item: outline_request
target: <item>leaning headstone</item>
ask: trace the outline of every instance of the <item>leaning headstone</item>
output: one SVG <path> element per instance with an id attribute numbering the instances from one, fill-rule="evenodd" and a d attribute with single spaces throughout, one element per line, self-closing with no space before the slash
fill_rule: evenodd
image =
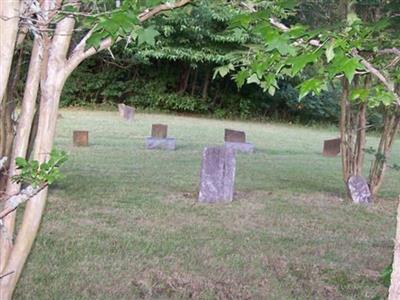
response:
<path id="1" fill-rule="evenodd" d="M 172 137 L 167 137 L 167 134 L 168 126 L 163 124 L 153 124 L 151 133 L 152 133 L 151 137 L 146 137 L 146 149 L 154 149 L 171 150 L 175 150 L 176 148 L 176 139 Z"/>
<path id="2" fill-rule="evenodd" d="M 336 138 L 336 139 L 325 140 L 324 142 L 323 151 L 323 156 L 328 157 L 333 157 L 337 156 L 340 152 L 341 139 L 340 138 Z"/>
<path id="3" fill-rule="evenodd" d="M 203 152 L 200 180 L 200 189 L 198 199 L 199 202 L 204 203 L 219 203 L 217 202 L 227 203 L 233 201 L 235 175 L 236 165 L 235 150 L 224 147 L 206 147 Z"/>
<path id="4" fill-rule="evenodd" d="M 225 129 L 225 147 L 238 151 L 246 153 L 253 153 L 254 151 L 254 145 L 246 142 L 246 136 L 245 132 L 228 129 Z"/>
<path id="5" fill-rule="evenodd" d="M 126 105 L 122 103 L 120 104 L 118 104 L 118 108 L 120 116 L 125 119 L 129 121 L 133 120 L 134 116 L 135 109 L 132 107 Z"/>
<path id="6" fill-rule="evenodd" d="M 348 183 L 348 187 L 350 194 L 351 197 L 354 203 L 361 204 L 367 204 L 372 203 L 373 199 L 372 195 L 369 188 L 368 184 L 364 177 L 356 175 L 354 175 L 349 178 Z"/>
<path id="7" fill-rule="evenodd" d="M 73 144 L 74 146 L 83 147 L 88 146 L 89 136 L 89 135 L 88 131 L 73 131 Z"/>

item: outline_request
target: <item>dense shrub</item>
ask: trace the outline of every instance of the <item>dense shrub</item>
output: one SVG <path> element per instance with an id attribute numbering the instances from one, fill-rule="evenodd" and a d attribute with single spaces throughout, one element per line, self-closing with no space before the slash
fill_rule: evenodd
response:
<path id="1" fill-rule="evenodd" d="M 75 71 L 67 82 L 61 100 L 61 106 L 114 105 L 121 102 L 132 105 L 138 108 L 148 110 L 193 113 L 213 115 L 220 118 L 269 118 L 303 122 L 303 123 L 322 122 L 337 122 L 339 113 L 338 99 L 340 91 L 333 88 L 319 96 L 307 96 L 299 103 L 298 98 L 298 93 L 295 87 L 296 83 L 280 81 L 280 88 L 273 97 L 264 92 L 257 85 L 245 85 L 239 92 L 236 86 L 229 78 L 217 79 L 211 82 L 207 98 L 201 98 L 201 76 L 198 82 L 189 81 L 189 89 L 182 93 L 178 88 L 180 79 L 180 73 L 175 64 L 157 62 L 152 64 L 132 64 L 122 68 L 109 63 L 100 58 L 95 58 L 85 63 Z M 189 90 L 196 91 L 193 95 Z"/>

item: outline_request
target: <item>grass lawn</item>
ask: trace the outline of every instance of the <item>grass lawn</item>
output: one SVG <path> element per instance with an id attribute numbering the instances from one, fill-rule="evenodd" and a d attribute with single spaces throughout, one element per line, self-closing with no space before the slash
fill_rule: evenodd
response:
<path id="1" fill-rule="evenodd" d="M 65 178 L 51 188 L 48 205 L 39 235 L 16 291 L 16 297 L 22 299 L 283 299 L 371 299 L 376 296 L 384 297 L 387 289 L 378 281 L 379 273 L 391 262 L 395 229 L 396 198 L 400 191 L 400 173 L 389 171 L 380 197 L 372 207 L 363 207 L 341 201 L 344 197 L 340 157 L 326 158 L 321 156 L 322 140 L 338 136 L 334 129 L 315 129 L 288 125 L 225 121 L 163 115 L 138 114 L 134 123 L 123 121 L 116 112 L 61 111 L 55 147 L 68 151 L 69 159 L 64 168 Z M 225 128 L 245 130 L 249 141 L 256 145 L 256 153 L 252 155 L 239 154 L 237 158 L 236 193 L 234 202 L 227 205 L 201 205 L 196 203 L 201 157 L 204 146 L 222 144 Z M 177 150 L 173 152 L 144 150 L 144 137 L 150 134 L 152 122 L 169 124 L 169 136 L 177 137 Z M 73 148 L 72 142 L 72 130 L 90 130 L 90 148 Z M 394 147 L 392 162 L 400 164 L 400 141 Z M 367 144 L 376 145 L 377 138 L 370 137 Z"/>

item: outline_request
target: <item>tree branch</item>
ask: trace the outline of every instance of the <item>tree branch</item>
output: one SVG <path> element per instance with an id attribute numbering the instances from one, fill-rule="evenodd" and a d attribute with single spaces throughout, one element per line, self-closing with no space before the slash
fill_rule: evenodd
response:
<path id="1" fill-rule="evenodd" d="M 352 56 L 360 60 L 361 64 L 365 67 L 366 70 L 374 76 L 390 91 L 395 95 L 396 99 L 396 104 L 400 107 L 400 95 L 397 94 L 395 90 L 395 86 L 393 82 L 389 79 L 385 77 L 382 73 L 363 57 L 359 54 L 357 49 L 353 48 L 351 52 Z M 289 31 L 289 27 L 288 27 L 274 18 L 269 19 L 271 25 L 285 32 Z M 396 48 L 389 49 L 384 49 L 377 52 L 380 54 L 393 54 L 400 55 L 400 50 Z M 313 46 L 317 47 L 321 46 L 321 42 L 317 40 L 311 40 L 307 42 Z M 303 43 L 305 41 L 300 38 L 299 43 Z"/>
<path id="2" fill-rule="evenodd" d="M 38 187 L 29 186 L 24 189 L 19 193 L 13 196 L 12 196 L 6 200 L 5 209 L 3 209 L 0 213 L 0 220 L 2 219 L 10 213 L 14 211 L 19 205 L 27 201 L 31 198 L 37 194 L 46 187 L 47 187 L 47 183 Z"/>
<path id="3" fill-rule="evenodd" d="M 83 60 L 101 51 L 110 47 L 121 39 L 118 39 L 114 42 L 111 37 L 105 39 L 101 41 L 99 46 L 97 49 L 93 47 L 85 50 L 87 40 L 91 37 L 95 30 L 95 28 L 92 28 L 79 43 L 72 52 L 72 53 L 66 64 L 66 70 L 67 74 L 71 73 Z M 173 3 L 168 3 L 162 4 L 151 9 L 145 11 L 138 15 L 138 19 L 143 22 L 160 13 L 164 11 L 171 10 L 184 6 L 191 2 L 191 0 L 179 0 Z"/>
<path id="4" fill-rule="evenodd" d="M 152 9 L 141 13 L 138 17 L 141 22 L 143 22 L 158 14 L 163 11 L 171 10 L 187 5 L 192 0 L 180 0 L 173 3 L 167 3 L 157 6 Z"/>

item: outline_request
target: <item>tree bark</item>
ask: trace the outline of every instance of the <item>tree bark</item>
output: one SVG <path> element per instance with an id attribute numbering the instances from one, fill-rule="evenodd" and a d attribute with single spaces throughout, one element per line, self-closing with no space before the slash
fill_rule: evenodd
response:
<path id="1" fill-rule="evenodd" d="M 48 48 L 44 42 L 45 51 L 48 49 L 48 56 L 45 52 L 40 86 L 41 88 L 41 95 L 38 132 L 35 143 L 34 158 L 41 163 L 47 160 L 52 149 L 57 119 L 59 101 L 66 78 L 66 73 L 65 69 L 66 61 L 66 56 L 68 49 L 75 22 L 74 17 L 66 17 L 57 24 L 54 36 Z M 37 234 L 45 205 L 47 196 L 47 187 L 30 200 L 29 200 L 26 206 L 20 230 L 19 231 L 16 240 L 2 273 L 13 272 L 0 280 L 0 300 L 11 299 L 13 291 L 22 271 L 24 265 Z M 15 222 L 6 229 L 12 232 L 15 226 Z M 29 137 L 29 133 L 24 136 L 24 141 L 27 145 Z M 33 117 L 33 113 L 34 109 L 32 108 L 32 113 L 31 120 Z"/>
<path id="2" fill-rule="evenodd" d="M 204 83 L 202 91 L 202 97 L 203 99 L 207 99 L 208 95 L 208 91 L 210 80 L 210 70 L 208 69 L 207 68 L 204 79 Z"/>
<path id="3" fill-rule="evenodd" d="M 38 36 L 34 41 L 24 94 L 22 103 L 21 112 L 19 119 L 13 148 L 10 160 L 9 174 L 6 189 L 6 195 L 12 195 L 17 194 L 20 190 L 20 184 L 14 183 L 11 179 L 13 176 L 18 174 L 15 162 L 16 157 L 25 157 L 27 149 L 34 111 L 39 84 L 42 64 L 43 50 L 43 41 L 39 41 Z M 2 234 L 0 240 L 0 272 L 2 274 L 12 248 L 9 238 L 14 234 L 16 212 L 15 211 L 3 219 L 4 224 L 4 228 L 7 234 Z"/>
<path id="4" fill-rule="evenodd" d="M 349 135 L 349 129 L 348 127 L 350 119 L 350 105 L 348 101 L 349 92 L 350 86 L 349 88 L 349 83 L 347 79 L 343 77 L 342 82 L 341 109 L 340 124 L 341 149 L 342 165 L 343 179 L 347 187 L 347 182 L 352 173 L 352 168 L 351 159 L 352 155 L 351 142 Z"/>
<path id="5" fill-rule="evenodd" d="M 195 94 L 197 81 L 198 75 L 198 69 L 197 67 L 194 71 L 194 76 L 192 81 L 191 96 L 193 97 Z"/>
<path id="6" fill-rule="evenodd" d="M 389 159 L 394 141 L 395 141 L 400 125 L 400 108 L 396 108 L 394 112 L 389 109 L 386 109 L 385 116 L 384 128 L 381 137 L 380 141 L 375 158 L 372 163 L 369 176 L 369 183 L 371 192 L 374 197 L 378 193 L 383 181 L 387 165 L 387 160 Z"/>
<path id="7" fill-rule="evenodd" d="M 391 276 L 391 284 L 389 290 L 389 295 L 388 299 L 391 300 L 396 300 L 400 299 L 400 196 L 399 199 L 399 203 L 397 213 L 397 227 L 395 240 L 394 255 L 393 266 L 393 270 Z"/>
<path id="8" fill-rule="evenodd" d="M 1 61 L 0 66 L 0 104 L 3 99 L 6 89 L 12 64 L 14 52 L 18 30 L 19 14 L 21 1 L 17 0 L 2 0 L 0 3 L 0 57 Z"/>
<path id="9" fill-rule="evenodd" d="M 183 71 L 180 77 L 179 88 L 178 93 L 181 94 L 182 94 L 187 90 L 188 86 L 189 79 L 191 70 L 189 66 L 185 66 Z"/>

